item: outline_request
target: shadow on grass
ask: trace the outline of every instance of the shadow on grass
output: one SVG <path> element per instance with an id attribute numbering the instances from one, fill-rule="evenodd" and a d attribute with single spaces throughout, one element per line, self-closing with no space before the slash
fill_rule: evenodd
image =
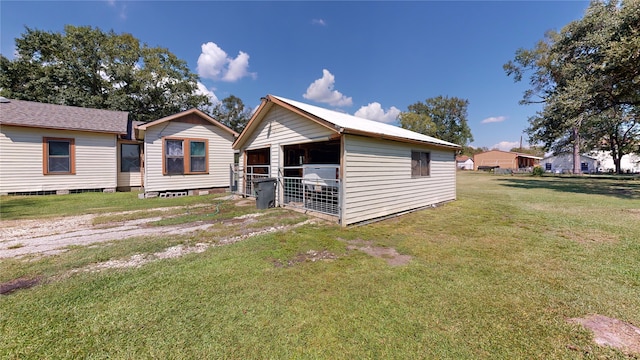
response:
<path id="1" fill-rule="evenodd" d="M 35 201 L 26 197 L 16 197 L 2 196 L 0 199 L 0 219 L 13 219 L 30 215 L 32 215 L 25 212 L 24 210 L 37 205 Z"/>
<path id="2" fill-rule="evenodd" d="M 570 193 L 589 194 L 610 196 L 625 199 L 640 199 L 640 181 L 630 180 L 623 180 L 601 179 L 588 177 L 582 178 L 563 178 L 559 177 L 549 178 L 548 177 L 538 178 L 529 177 L 527 178 L 500 178 L 499 181 L 506 186 L 523 189 L 545 189 L 562 192 Z"/>

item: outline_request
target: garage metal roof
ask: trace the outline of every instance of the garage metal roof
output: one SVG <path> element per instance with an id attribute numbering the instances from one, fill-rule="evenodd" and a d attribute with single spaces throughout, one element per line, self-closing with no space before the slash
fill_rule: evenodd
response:
<path id="1" fill-rule="evenodd" d="M 333 125 L 338 132 L 343 133 L 351 133 L 380 138 L 385 138 L 398 141 L 420 142 L 447 147 L 458 148 L 462 146 L 395 126 L 368 119 L 357 117 L 349 114 L 323 108 L 277 96 L 269 95 L 267 99 L 271 97 L 280 101 Z"/>

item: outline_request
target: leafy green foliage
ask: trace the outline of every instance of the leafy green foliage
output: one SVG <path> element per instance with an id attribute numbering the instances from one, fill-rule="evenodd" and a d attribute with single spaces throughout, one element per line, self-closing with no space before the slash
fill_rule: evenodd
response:
<path id="1" fill-rule="evenodd" d="M 640 103 L 640 3 L 636 0 L 621 1 L 610 0 L 606 1 L 592 1 L 584 17 L 568 24 L 559 32 L 550 32 L 532 49 L 518 49 L 514 60 L 503 65 L 508 76 L 513 76 L 515 81 L 521 81 L 525 73 L 530 73 L 530 88 L 524 94 L 522 103 L 544 103 L 544 109 L 531 118 L 527 133 L 532 141 L 544 144 L 545 149 L 560 152 L 570 148 L 575 153 L 596 149 L 611 150 L 619 172 L 619 159 L 640 144 L 640 124 L 638 118 Z M 579 164 L 574 164 L 574 170 L 579 170 Z"/>
<path id="2" fill-rule="evenodd" d="M 474 140 L 467 122 L 467 112 L 468 100 L 455 97 L 450 98 L 448 97 L 438 96 L 438 97 L 426 99 L 425 103 L 419 102 L 408 106 L 408 111 L 400 113 L 399 118 L 401 127 L 410 130 L 460 145 L 466 146 L 470 142 Z"/>
<path id="3" fill-rule="evenodd" d="M 248 122 L 251 116 L 251 109 L 245 106 L 242 100 L 234 95 L 230 95 L 219 103 L 215 105 L 211 112 L 212 113 L 212 117 L 228 127 L 239 133 L 242 131 Z"/>
<path id="4" fill-rule="evenodd" d="M 541 166 L 537 166 L 535 167 L 534 167 L 532 172 L 532 176 L 542 176 L 544 173 L 544 171 L 542 167 Z"/>
<path id="5" fill-rule="evenodd" d="M 517 152 L 521 153 L 528 154 L 540 157 L 544 157 L 545 153 L 544 148 L 537 146 L 532 146 L 525 148 L 515 147 L 509 150 L 512 152 Z"/>
<path id="6" fill-rule="evenodd" d="M 27 28 L 24 34 L 16 40 L 16 59 L 0 58 L 0 85 L 2 95 L 10 98 L 83 107 L 128 111 L 132 119 L 147 122 L 191 108 L 203 108 L 211 104 L 206 96 L 196 94 L 197 76 L 190 71 L 186 63 L 164 48 L 146 46 L 130 34 L 118 34 L 86 26 L 78 27 L 67 25 L 63 33 L 49 32 Z"/>

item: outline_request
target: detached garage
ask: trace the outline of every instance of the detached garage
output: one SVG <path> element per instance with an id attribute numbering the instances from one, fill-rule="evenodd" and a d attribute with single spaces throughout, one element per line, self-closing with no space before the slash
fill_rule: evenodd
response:
<path id="1" fill-rule="evenodd" d="M 240 152 L 238 183 L 238 190 L 246 196 L 256 196 L 256 186 L 264 178 L 270 179 L 276 183 L 275 206 L 291 207 L 328 216 L 345 226 L 369 221 L 451 201 L 456 199 L 456 170 L 455 153 L 461 146 L 394 126 L 346 114 L 271 95 L 267 95 L 232 147 Z"/>

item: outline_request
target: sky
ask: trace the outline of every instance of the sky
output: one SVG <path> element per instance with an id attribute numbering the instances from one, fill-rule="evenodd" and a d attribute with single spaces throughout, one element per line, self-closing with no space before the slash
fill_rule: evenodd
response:
<path id="1" fill-rule="evenodd" d="M 16 1 L 0 0 L 0 53 L 13 60 L 15 52 L 15 40 L 25 32 L 25 27 L 52 32 L 63 32 L 65 25 L 88 26 L 118 33 L 129 33 L 151 47 L 164 47 L 187 63 L 192 72 L 199 76 L 199 91 L 208 95 L 215 101 L 234 95 L 251 108 L 256 109 L 262 97 L 271 94 L 398 126 L 397 115 L 416 102 L 439 96 L 457 97 L 469 100 L 467 119 L 474 139 L 472 146 L 508 150 L 519 145 L 522 137 L 525 148 L 528 144 L 525 132 L 530 117 L 540 110 L 539 105 L 520 105 L 519 101 L 528 86 L 527 78 L 517 84 L 505 74 L 502 65 L 513 59 L 517 48 L 533 48 L 548 30 L 559 30 L 570 22 L 582 18 L 589 4 L 587 0 L 559 1 L 433 1 L 389 2 L 379 1 L 325 2 L 263 1 L 256 2 L 184 1 Z"/>

